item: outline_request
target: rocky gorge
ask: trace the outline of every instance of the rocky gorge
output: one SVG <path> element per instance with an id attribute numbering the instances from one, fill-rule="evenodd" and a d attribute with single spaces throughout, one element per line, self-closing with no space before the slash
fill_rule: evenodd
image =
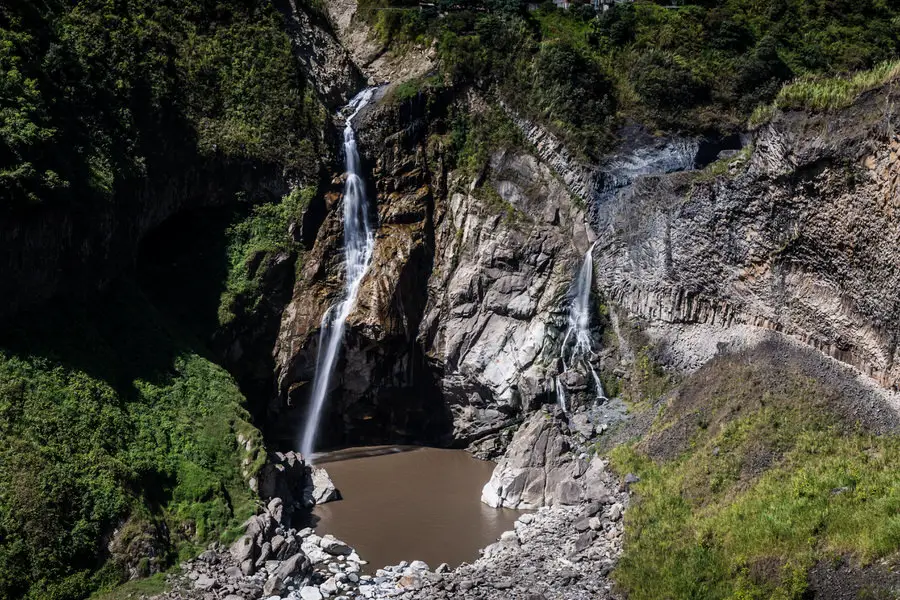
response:
<path id="1" fill-rule="evenodd" d="M 150 454 L 173 438 L 185 444 L 158 474 L 138 459 L 123 489 L 148 501 L 118 511 L 96 533 L 103 557 L 136 581 L 151 574 L 165 589 L 108 596 L 165 600 L 521 599 L 526 600 L 729 596 L 714 582 L 727 578 L 753 598 L 789 589 L 831 599 L 874 572 L 877 593 L 900 590 L 892 565 L 900 541 L 856 515 L 852 529 L 828 521 L 846 505 L 850 514 L 892 509 L 893 440 L 900 410 L 897 183 L 900 172 L 896 77 L 872 85 L 829 112 L 772 107 L 771 116 L 737 133 L 662 133 L 630 121 L 615 129 L 615 143 L 584 153 L 561 123 L 527 114 L 501 88 L 477 79 L 464 84 L 445 72 L 446 39 L 397 44 L 373 25 L 372 5 L 350 0 L 316 3 L 281 0 L 271 3 L 306 89 L 303 97 L 323 129 L 302 143 L 321 151 L 316 168 L 207 155 L 176 178 L 119 194 L 94 214 L 69 207 L 34 208 L 27 219 L 0 223 L 0 275 L 21 283 L 0 302 L 0 318 L 68 291 L 87 299 L 136 265 L 142 296 L 188 305 L 193 287 L 178 288 L 171 273 L 199 280 L 204 267 L 196 257 L 221 250 L 197 233 L 207 221 L 226 239 L 224 279 L 207 291 L 220 314 L 208 331 L 182 326 L 198 315 L 161 312 L 144 325 L 166 340 L 133 346 L 163 347 L 181 363 L 155 374 L 129 365 L 124 375 L 83 367 L 117 382 L 130 402 L 165 405 L 152 386 L 172 385 L 175 407 L 202 388 L 230 393 L 227 410 L 206 399 L 191 416 L 168 414 L 139 438 Z M 458 565 L 429 565 L 413 556 L 396 565 L 381 565 L 317 525 L 316 507 L 342 498 L 319 459 L 322 450 L 401 445 L 452 448 L 497 463 L 479 498 L 486 507 L 519 511 L 514 527 Z M 111 394 L 58 370 L 53 377 L 72 384 L 77 407 Z M 350 261 L 348 218 L 364 221 L 365 260 Z M 186 355 L 223 365 L 182 383 Z M 734 530 L 754 531 L 755 518 L 774 528 L 747 542 Z M 8 375 L 13 393 L 42 388 Z M 184 433 L 197 417 L 202 439 Z M 116 426 L 79 428 L 111 436 Z M 861 531 L 879 543 L 862 542 L 846 530 Z M 184 542 L 176 561 L 169 540 Z M 199 243 L 174 250 L 195 233 Z"/>

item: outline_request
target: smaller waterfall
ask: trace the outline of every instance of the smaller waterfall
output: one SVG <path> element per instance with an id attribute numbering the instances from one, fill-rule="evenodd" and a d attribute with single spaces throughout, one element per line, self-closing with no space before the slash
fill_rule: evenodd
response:
<path id="1" fill-rule="evenodd" d="M 564 414 L 568 415 L 567 396 L 562 377 L 579 361 L 588 368 L 593 378 L 598 399 L 605 399 L 605 394 L 599 377 L 590 361 L 595 356 L 590 333 L 591 315 L 590 296 L 593 274 L 593 252 L 596 242 L 586 253 L 576 278 L 572 284 L 570 293 L 571 299 L 568 315 L 568 326 L 562 343 L 560 359 L 562 364 L 562 370 L 556 379 L 556 391 L 558 403 Z"/>
<path id="2" fill-rule="evenodd" d="M 331 378 L 339 352 L 346 321 L 355 304 L 356 297 L 372 256 L 374 244 L 374 236 L 369 220 L 366 193 L 352 122 L 361 109 L 371 100 L 375 88 L 368 88 L 355 96 L 347 107 L 352 111 L 346 120 L 344 131 L 344 143 L 346 174 L 343 198 L 344 256 L 345 276 L 344 291 L 341 300 L 326 310 L 321 321 L 316 367 L 309 411 L 305 422 L 301 445 L 301 453 L 305 459 L 310 460 L 314 450 L 319 423 L 327 396 Z"/>

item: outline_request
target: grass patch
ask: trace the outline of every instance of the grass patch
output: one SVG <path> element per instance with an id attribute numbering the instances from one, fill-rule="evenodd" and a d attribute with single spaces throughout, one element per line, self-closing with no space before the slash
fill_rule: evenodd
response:
<path id="1" fill-rule="evenodd" d="M 166 582 L 164 573 L 158 573 L 145 579 L 133 580 L 112 589 L 101 591 L 94 594 L 90 597 L 90 600 L 136 600 L 164 593 L 170 588 Z"/>
<path id="2" fill-rule="evenodd" d="M 900 60 L 885 61 L 873 69 L 859 72 L 850 76 L 825 77 L 815 76 L 807 76 L 786 84 L 780 91 L 772 103 L 758 106 L 749 118 L 749 125 L 752 129 L 768 122 L 780 111 L 791 110 L 826 111 L 847 108 L 862 94 L 882 86 L 900 77 Z"/>
<path id="3" fill-rule="evenodd" d="M 485 111 L 473 114 L 458 115 L 453 119 L 448 136 L 449 147 L 453 157 L 454 167 L 461 170 L 468 179 L 476 178 L 487 165 L 491 155 L 497 151 L 524 147 L 525 143 L 522 133 L 502 109 L 492 106 Z"/>
<path id="4" fill-rule="evenodd" d="M 832 77 L 828 78 L 808 77 L 793 82 L 783 87 L 775 100 L 775 107 L 782 110 L 830 110 L 848 107 L 860 94 L 881 86 L 900 77 L 900 61 L 888 61 L 871 70 L 860 72 L 848 77 Z"/>
<path id="5" fill-rule="evenodd" d="M 668 598 L 801 598 L 807 590 L 807 571 L 819 561 L 843 554 L 862 566 L 900 550 L 900 490 L 895 475 L 900 466 L 900 436 L 866 432 L 850 415 L 843 418 L 834 406 L 842 392 L 790 366 L 751 361 L 745 357 L 706 366 L 681 388 L 664 413 L 663 424 L 637 446 L 621 446 L 612 452 L 612 464 L 619 473 L 635 472 L 642 480 L 634 487 L 637 497 L 627 514 L 625 552 L 613 576 L 633 600 Z M 775 385 L 759 386 L 764 379 Z"/>
<path id="6" fill-rule="evenodd" d="M 439 73 L 431 75 L 409 79 L 390 87 L 383 97 L 382 102 L 389 104 L 400 103 L 413 99 L 424 93 L 435 92 L 441 89 L 444 85 L 443 76 Z"/>

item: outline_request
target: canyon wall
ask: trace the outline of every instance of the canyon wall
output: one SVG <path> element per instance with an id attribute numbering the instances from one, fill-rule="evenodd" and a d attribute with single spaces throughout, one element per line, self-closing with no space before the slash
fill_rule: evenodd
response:
<path id="1" fill-rule="evenodd" d="M 377 218 L 375 253 L 348 324 L 343 353 L 330 402 L 332 442 L 412 441 L 464 445 L 518 421 L 523 413 L 552 398 L 551 386 L 564 322 L 565 293 L 590 236 L 583 213 L 565 187 L 539 159 L 524 151 L 497 152 L 479 176 L 451 170 L 441 136 L 447 104 L 474 100 L 421 96 L 398 103 L 386 98 L 360 113 L 356 126 L 361 150 L 372 168 L 371 199 Z M 308 388 L 313 376 L 321 317 L 338 295 L 341 281 L 339 193 L 327 194 L 328 211 L 285 314 L 276 354 L 280 395 L 274 409 L 288 413 L 284 436 L 302 416 Z"/>
<path id="2" fill-rule="evenodd" d="M 734 327 L 742 327 L 741 338 L 758 328 L 777 331 L 857 368 L 887 387 L 897 388 L 900 378 L 897 362 L 898 313 L 898 245 L 900 234 L 896 216 L 900 201 L 897 188 L 900 140 L 895 133 L 898 120 L 891 107 L 897 96 L 892 85 L 866 94 L 849 108 L 824 114 L 786 112 L 754 133 L 749 151 L 730 160 L 729 173 L 717 177 L 709 171 L 642 179 L 626 193 L 596 206 L 599 219 L 598 283 L 606 296 L 633 317 L 646 321 L 675 366 L 693 369 L 709 358 Z"/>

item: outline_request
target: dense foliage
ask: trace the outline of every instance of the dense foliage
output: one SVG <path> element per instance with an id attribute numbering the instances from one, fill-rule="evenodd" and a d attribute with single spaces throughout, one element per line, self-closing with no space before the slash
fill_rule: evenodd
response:
<path id="1" fill-rule="evenodd" d="M 261 448 L 258 432 L 249 425 L 243 397 L 230 376 L 193 349 L 190 343 L 166 323 L 133 285 L 121 284 L 102 301 L 90 307 L 53 306 L 51 310 L 19 320 L 19 325 L 4 335 L 0 349 L 0 598 L 66 599 L 83 597 L 100 584 L 118 582 L 121 565 L 111 562 L 100 570 L 113 529 L 119 530 L 115 543 L 126 556 L 119 559 L 154 559 L 156 568 L 168 566 L 166 554 L 213 539 L 252 510 L 252 496 L 241 472 L 243 452 L 238 443 L 238 434 Z M 148 529 L 157 532 L 153 553 L 144 545 L 134 558 L 127 556 L 128 543 Z M 249 472 L 259 467 L 258 456 L 250 456 Z"/>
<path id="2" fill-rule="evenodd" d="M 587 5 L 559 11 L 549 2 L 530 12 L 519 0 L 462 0 L 439 2 L 440 11 L 421 11 L 413 1 L 363 0 L 361 8 L 388 44 L 423 43 L 437 40 L 444 68 L 453 82 L 467 81 L 499 92 L 501 97 L 525 115 L 538 119 L 570 138 L 571 146 L 584 148 L 588 155 L 599 153 L 610 138 L 610 125 L 622 118 L 632 118 L 664 129 L 701 130 L 731 130 L 741 127 L 756 107 L 773 100 L 785 82 L 797 77 L 844 74 L 867 69 L 898 56 L 900 49 L 900 5 L 882 0 L 705 0 L 694 3 L 650 2 L 621 3 L 597 16 Z M 405 3 L 410 10 L 396 10 Z"/>
<path id="3" fill-rule="evenodd" d="M 85 203 L 100 201 L 148 178 L 162 180 L 170 169 L 180 168 L 199 155 L 217 154 L 235 158 L 277 162 L 293 168 L 307 168 L 316 158 L 307 131 L 318 135 L 321 114 L 297 69 L 279 13 L 269 4 L 246 0 L 98 0 L 33 2 L 16 0 L 0 4 L 0 210 L 48 202 Z"/>

